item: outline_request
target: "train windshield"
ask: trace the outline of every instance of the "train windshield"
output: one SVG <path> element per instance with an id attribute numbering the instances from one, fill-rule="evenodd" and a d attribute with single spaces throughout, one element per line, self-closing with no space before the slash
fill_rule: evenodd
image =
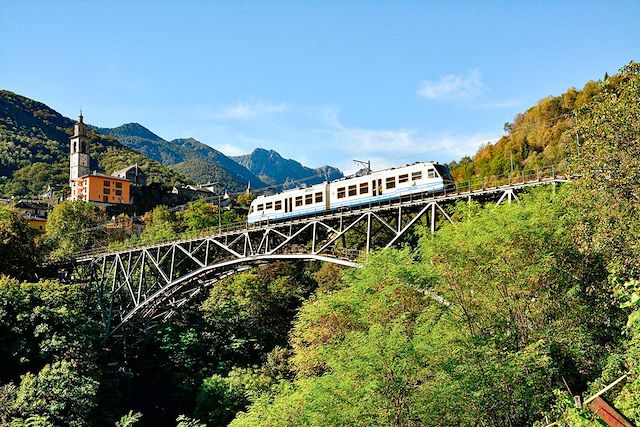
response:
<path id="1" fill-rule="evenodd" d="M 435 167 L 438 173 L 442 178 L 444 180 L 446 180 L 453 181 L 453 177 L 451 175 L 448 167 L 444 165 L 438 164 L 434 164 L 433 166 Z"/>

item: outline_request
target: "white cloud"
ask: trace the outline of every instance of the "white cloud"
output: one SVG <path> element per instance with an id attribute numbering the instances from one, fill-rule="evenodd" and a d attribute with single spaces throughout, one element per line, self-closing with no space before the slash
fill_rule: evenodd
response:
<path id="1" fill-rule="evenodd" d="M 228 144 L 223 145 L 216 148 L 217 150 L 221 152 L 227 156 L 237 156 L 245 154 L 249 154 L 244 149 L 235 145 L 226 143 Z"/>
<path id="2" fill-rule="evenodd" d="M 479 70 L 472 70 L 464 74 L 452 74 L 446 75 L 437 80 L 425 80 L 421 82 L 418 91 L 418 95 L 427 99 L 461 99 L 474 97 L 482 93 L 485 89 L 484 85 L 482 82 Z"/>
<path id="3" fill-rule="evenodd" d="M 206 113 L 204 114 L 208 118 L 227 120 L 244 120 L 270 114 L 276 114 L 284 112 L 290 107 L 287 103 L 280 103 L 276 104 L 272 103 L 256 102 L 242 102 L 234 105 L 225 107 L 221 109 Z"/>

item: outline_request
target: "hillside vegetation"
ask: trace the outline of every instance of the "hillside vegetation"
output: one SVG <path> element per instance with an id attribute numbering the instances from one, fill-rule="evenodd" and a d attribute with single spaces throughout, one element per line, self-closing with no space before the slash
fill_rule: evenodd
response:
<path id="1" fill-rule="evenodd" d="M 467 156 L 458 161 L 450 164 L 454 178 L 459 182 L 486 177 L 510 174 L 512 165 L 514 171 L 546 169 L 551 166 L 557 166 L 561 171 L 567 167 L 567 158 L 576 135 L 569 131 L 580 116 L 575 112 L 585 105 L 602 90 L 600 82 L 590 81 L 580 91 L 572 88 L 560 96 L 550 96 L 542 99 L 534 106 L 514 118 L 512 122 L 505 124 L 505 135 L 496 142 L 482 147 L 471 157 Z M 613 85 L 618 77 L 613 77 L 609 83 Z"/>
<path id="2" fill-rule="evenodd" d="M 44 104 L 5 90 L 0 92 L 0 196 L 24 196 L 41 194 L 48 185 L 60 187 L 68 185 L 69 169 L 69 138 L 72 132 L 74 121 L 61 115 Z M 93 170 L 98 169 L 110 173 L 137 162 L 148 175 L 148 183 L 161 182 L 167 185 L 176 185 L 188 183 L 188 179 L 138 152 L 124 146 L 112 138 L 91 132 L 89 136 L 89 144 Z"/>

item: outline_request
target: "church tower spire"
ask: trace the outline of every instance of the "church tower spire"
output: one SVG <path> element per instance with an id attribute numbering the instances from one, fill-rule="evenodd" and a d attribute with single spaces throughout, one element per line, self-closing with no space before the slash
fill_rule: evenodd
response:
<path id="1" fill-rule="evenodd" d="M 83 115 L 81 109 L 79 119 L 74 126 L 74 132 L 70 139 L 70 182 L 82 176 L 90 174 L 90 162 L 88 142 L 85 125 L 83 121 Z"/>

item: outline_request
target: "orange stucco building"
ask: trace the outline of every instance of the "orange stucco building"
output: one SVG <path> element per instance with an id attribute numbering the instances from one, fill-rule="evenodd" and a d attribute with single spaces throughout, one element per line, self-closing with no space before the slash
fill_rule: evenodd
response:
<path id="1" fill-rule="evenodd" d="M 71 199 L 92 202 L 99 204 L 131 204 L 130 189 L 131 183 L 129 180 L 94 172 L 91 174 L 82 176 L 73 180 L 71 184 Z"/>
<path id="2" fill-rule="evenodd" d="M 74 126 L 74 132 L 70 139 L 70 182 L 71 192 L 70 199 L 91 202 L 102 205 L 131 204 L 131 196 L 130 191 L 131 181 L 123 177 L 113 176 L 99 173 L 95 171 L 90 172 L 91 159 L 89 153 L 89 142 L 81 111 L 79 120 Z M 126 173 L 127 169 L 121 171 Z"/>

